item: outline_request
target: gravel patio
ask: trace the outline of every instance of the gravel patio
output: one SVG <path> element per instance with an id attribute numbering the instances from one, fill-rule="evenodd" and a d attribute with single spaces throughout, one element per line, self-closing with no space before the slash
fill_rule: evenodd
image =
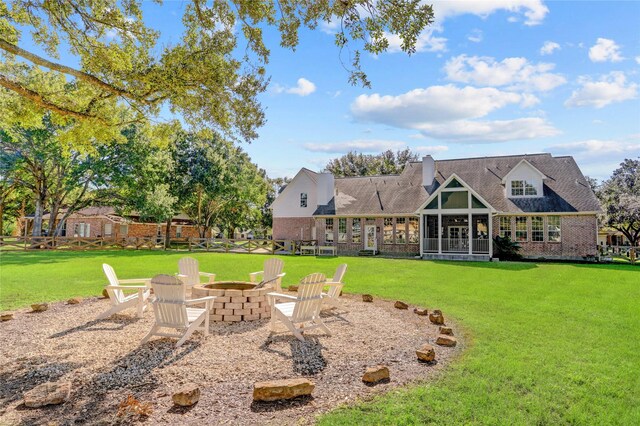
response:
<path id="1" fill-rule="evenodd" d="M 423 363 L 417 361 L 415 351 L 426 343 L 434 343 L 438 332 L 438 326 L 431 324 L 426 316 L 418 316 L 411 310 L 396 310 L 392 301 L 376 300 L 372 303 L 363 303 L 361 296 L 346 296 L 341 297 L 343 309 L 325 310 L 324 319 L 333 334 L 328 337 L 318 330 L 308 333 L 304 344 L 285 331 L 270 337 L 268 320 L 228 324 L 215 322 L 211 324 L 212 335 L 205 339 L 197 333 L 180 348 L 175 350 L 173 340 L 155 338 L 145 345 L 139 343 L 152 325 L 153 313 L 148 311 L 142 319 L 137 319 L 133 310 L 99 321 L 94 318 L 108 306 L 107 299 L 86 299 L 77 305 L 54 303 L 44 313 L 32 313 L 27 309 L 16 312 L 15 319 L 0 324 L 0 424 L 89 424 L 94 425 L 125 424 L 140 420 L 154 424 L 310 424 L 320 413 L 414 381 L 432 379 L 464 345 L 448 348 L 435 345 L 437 362 Z M 257 403 L 252 402 L 253 384 L 258 381 L 305 377 L 317 384 L 312 397 L 283 402 Z M 62 380 L 72 382 L 71 396 L 65 403 L 35 409 L 24 407 L 21 394 L 42 383 Z M 175 389 L 189 381 L 200 385 L 201 397 L 197 404 L 188 408 L 174 406 L 171 397 Z M 129 395 L 151 405 L 152 411 L 148 418 L 117 416 L 118 406 Z M 361 379 L 366 368 L 378 364 L 388 365 L 391 373 L 391 381 L 373 386 L 363 383 Z"/>

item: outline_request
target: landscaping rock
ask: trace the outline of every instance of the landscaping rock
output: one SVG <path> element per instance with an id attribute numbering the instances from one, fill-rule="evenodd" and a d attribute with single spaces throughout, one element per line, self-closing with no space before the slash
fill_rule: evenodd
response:
<path id="1" fill-rule="evenodd" d="M 361 380 L 366 383 L 376 383 L 381 381 L 390 379 L 390 375 L 388 367 L 383 365 L 379 365 L 367 368 Z"/>
<path id="2" fill-rule="evenodd" d="M 254 401 L 272 401 L 295 398 L 301 396 L 311 395 L 315 387 L 314 383 L 307 379 L 301 378 L 297 378 L 293 379 L 288 379 L 260 382 L 254 383 L 253 398 Z"/>
<path id="3" fill-rule="evenodd" d="M 0 321 L 3 321 L 1 322 L 12 320 L 14 317 L 14 313 L 10 312 L 3 312 L 5 313 L 0 314 Z"/>
<path id="4" fill-rule="evenodd" d="M 420 316 L 426 316 L 428 315 L 428 311 L 427 309 L 419 308 L 414 308 L 414 313 Z"/>
<path id="5" fill-rule="evenodd" d="M 409 305 L 401 301 L 396 301 L 394 305 L 395 307 L 395 308 L 404 310 L 408 309 Z"/>
<path id="6" fill-rule="evenodd" d="M 191 406 L 198 402 L 200 397 L 200 389 L 196 384 L 192 383 L 188 383 L 180 387 L 177 391 L 173 393 L 172 398 L 174 404 L 185 407 L 187 406 Z"/>
<path id="7" fill-rule="evenodd" d="M 23 395 L 24 401 L 24 405 L 31 408 L 36 408 L 48 405 L 53 405 L 60 404 L 67 400 L 69 397 L 71 389 L 71 382 L 65 382 L 55 383 L 53 382 L 48 382 L 37 386 Z"/>
<path id="8" fill-rule="evenodd" d="M 37 304 L 32 304 L 31 307 L 33 312 L 42 312 L 47 311 L 49 306 L 48 303 L 41 303 Z"/>
<path id="9" fill-rule="evenodd" d="M 452 336 L 442 334 L 437 337 L 436 343 L 439 345 L 448 347 L 452 347 L 456 346 L 457 342 L 456 338 Z"/>
<path id="10" fill-rule="evenodd" d="M 426 344 L 419 349 L 415 351 L 418 359 L 421 361 L 427 362 L 431 362 L 435 360 L 435 350 L 432 345 Z"/>
<path id="11" fill-rule="evenodd" d="M 106 288 L 102 290 L 102 297 L 105 298 L 109 298 L 109 295 L 107 290 Z"/>
<path id="12" fill-rule="evenodd" d="M 452 336 L 454 335 L 453 331 L 451 327 L 441 326 L 439 329 L 439 334 Z"/>
<path id="13" fill-rule="evenodd" d="M 429 315 L 429 319 L 433 324 L 438 325 L 442 325 L 445 323 L 444 318 L 441 311 L 439 310 L 435 310 L 430 314 Z"/>
<path id="14" fill-rule="evenodd" d="M 295 285 L 291 285 L 288 287 L 288 291 L 293 292 L 297 292 L 299 287 L 300 286 Z"/>
<path id="15" fill-rule="evenodd" d="M 67 304 L 71 305 L 75 305 L 81 303 L 82 299 L 83 298 L 75 297 L 77 298 L 72 298 L 67 301 Z"/>
<path id="16" fill-rule="evenodd" d="M 363 302 L 372 303 L 373 301 L 373 296 L 369 294 L 363 294 L 362 297 Z"/>

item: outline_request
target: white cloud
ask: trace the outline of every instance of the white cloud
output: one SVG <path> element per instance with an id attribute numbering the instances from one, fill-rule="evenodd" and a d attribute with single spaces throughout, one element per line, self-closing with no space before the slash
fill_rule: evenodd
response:
<path id="1" fill-rule="evenodd" d="M 285 87 L 275 83 L 272 87 L 272 91 L 276 93 L 282 93 L 293 94 L 301 96 L 306 96 L 316 91 L 316 87 L 314 83 L 304 78 L 298 78 L 296 87 Z"/>
<path id="2" fill-rule="evenodd" d="M 438 52 L 446 50 L 446 43 L 447 39 L 442 37 L 437 37 L 432 34 L 437 28 L 430 28 L 419 35 L 417 41 L 416 39 L 415 48 L 416 52 Z M 386 33 L 384 34 L 388 40 L 389 44 L 387 52 L 392 53 L 402 52 L 402 42 L 399 36 L 394 34 Z"/>
<path id="3" fill-rule="evenodd" d="M 373 152 L 378 153 L 390 149 L 396 150 L 405 148 L 407 146 L 406 142 L 386 140 L 376 140 L 358 139 L 354 140 L 336 143 L 306 143 L 304 146 L 306 150 L 314 152 L 337 153 L 345 153 L 354 150 L 361 152 Z"/>
<path id="4" fill-rule="evenodd" d="M 525 25 L 531 26 L 541 24 L 549 10 L 541 0 L 488 0 L 478 1 L 469 0 L 465 1 L 433 1 L 433 4 L 436 20 L 443 20 L 450 17 L 465 14 L 473 14 L 484 18 L 499 10 L 503 10 L 524 15 L 525 19 Z"/>
<path id="5" fill-rule="evenodd" d="M 445 64 L 444 70 L 449 80 L 459 82 L 496 87 L 505 86 L 509 89 L 540 91 L 549 91 L 567 82 L 561 75 L 548 72 L 554 69 L 555 65 L 550 63 L 530 64 L 526 58 L 518 57 L 506 58 L 499 62 L 491 57 L 468 56 L 463 54 L 452 58 Z"/>
<path id="6" fill-rule="evenodd" d="M 446 123 L 431 124 L 429 123 L 423 125 L 421 129 L 423 133 L 431 137 L 445 139 L 457 142 L 504 142 L 554 136 L 560 133 L 557 129 L 543 119 L 535 117 L 529 117 L 510 120 L 479 121 L 467 120 L 459 120 Z"/>
<path id="7" fill-rule="evenodd" d="M 578 83 L 582 86 L 578 89 L 573 91 L 571 97 L 565 102 L 565 106 L 570 107 L 584 107 L 591 106 L 597 108 L 601 108 L 609 104 L 637 98 L 638 90 L 638 84 L 627 82 L 624 73 L 616 71 L 602 76 L 596 81 L 584 76 L 579 78 Z"/>
<path id="8" fill-rule="evenodd" d="M 595 159 L 600 159 L 606 156 L 616 155 L 637 154 L 640 150 L 640 138 L 634 135 L 632 135 L 630 140 L 607 140 L 593 139 L 553 145 L 547 148 L 547 149 L 559 154 L 568 154 L 575 155 L 582 158 L 587 157 L 592 157 Z"/>
<path id="9" fill-rule="evenodd" d="M 613 62 L 618 62 L 624 60 L 620 54 L 620 47 L 616 44 L 614 40 L 603 38 L 598 38 L 596 44 L 589 49 L 589 58 L 594 62 L 604 62 L 608 61 Z"/>
<path id="10" fill-rule="evenodd" d="M 537 98 L 533 95 L 502 91 L 495 88 L 475 88 L 470 86 L 459 88 L 453 85 L 433 86 L 424 89 L 416 89 L 397 96 L 363 95 L 356 98 L 351 107 L 352 114 L 357 120 L 375 122 L 401 128 L 419 130 L 424 136 L 459 141 L 473 140 L 493 142 L 551 136 L 559 132 L 542 118 L 533 117 L 499 121 L 481 121 L 476 119 L 484 117 L 492 112 L 510 105 L 528 106 L 537 103 Z"/>
<path id="11" fill-rule="evenodd" d="M 640 64 L 640 56 L 636 56 L 635 59 L 636 63 L 639 64 Z"/>
<path id="12" fill-rule="evenodd" d="M 481 42 L 483 39 L 483 33 L 480 29 L 475 29 L 471 31 L 471 32 L 467 37 L 468 40 L 472 42 L 477 43 Z"/>
<path id="13" fill-rule="evenodd" d="M 433 146 L 418 146 L 413 149 L 413 151 L 414 151 L 421 155 L 432 154 L 436 153 L 445 152 L 449 150 L 449 147 L 445 145 L 437 145 Z"/>
<path id="14" fill-rule="evenodd" d="M 546 41 L 543 45 L 540 50 L 540 54 L 543 55 L 551 55 L 555 50 L 559 50 L 562 48 L 561 47 L 558 43 L 550 41 Z"/>

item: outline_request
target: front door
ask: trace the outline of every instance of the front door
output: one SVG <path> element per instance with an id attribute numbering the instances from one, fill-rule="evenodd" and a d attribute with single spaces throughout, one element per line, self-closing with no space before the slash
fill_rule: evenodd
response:
<path id="1" fill-rule="evenodd" d="M 448 229 L 448 237 L 449 251 L 468 251 L 468 226 L 450 226 Z"/>
<path id="2" fill-rule="evenodd" d="M 376 251 L 377 249 L 376 226 L 377 225 L 365 225 L 365 233 L 364 246 L 365 250 L 369 250 Z"/>

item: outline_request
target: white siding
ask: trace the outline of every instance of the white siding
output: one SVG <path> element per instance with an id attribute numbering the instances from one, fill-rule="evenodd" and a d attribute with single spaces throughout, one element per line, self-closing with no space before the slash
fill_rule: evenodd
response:
<path id="1" fill-rule="evenodd" d="M 317 187 L 316 180 L 311 178 L 309 171 L 301 170 L 285 189 L 277 198 L 273 205 L 273 218 L 284 217 L 311 217 L 317 206 Z M 307 193 L 307 208 L 300 207 L 300 193 Z"/>

